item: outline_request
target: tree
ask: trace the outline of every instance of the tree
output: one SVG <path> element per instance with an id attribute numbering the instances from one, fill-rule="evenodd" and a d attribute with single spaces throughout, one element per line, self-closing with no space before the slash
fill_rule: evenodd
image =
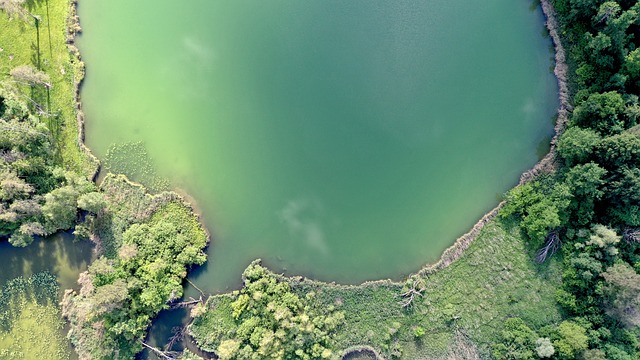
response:
<path id="1" fill-rule="evenodd" d="M 61 229 L 69 229 L 75 224 L 77 213 L 78 198 L 82 195 L 91 192 L 95 190 L 95 185 L 84 177 L 73 172 L 64 172 L 64 176 L 66 185 L 55 189 L 45 195 L 45 203 L 42 207 L 42 212 L 45 218 L 45 228 L 48 234 Z"/>
<path id="2" fill-rule="evenodd" d="M 555 352 L 555 350 L 549 338 L 540 338 L 536 340 L 536 352 L 540 358 L 550 358 Z"/>
<path id="3" fill-rule="evenodd" d="M 96 214 L 100 213 L 107 205 L 106 199 L 102 193 L 98 192 L 91 192 L 84 194 L 79 197 L 77 203 L 79 208 L 90 212 Z"/>
<path id="4" fill-rule="evenodd" d="M 613 90 L 609 92 L 592 94 L 583 102 L 574 109 L 572 120 L 574 125 L 591 128 L 602 134 L 615 134 L 620 132 L 625 129 L 628 125 L 624 116 L 625 107 L 625 103 L 621 95 Z"/>
<path id="5" fill-rule="evenodd" d="M 640 168 L 631 168 L 624 166 L 615 173 L 615 177 L 609 180 L 610 182 L 608 186 L 608 196 L 614 204 L 612 205 L 618 205 L 622 204 L 627 205 L 634 203 L 636 204 L 640 202 Z"/>
<path id="6" fill-rule="evenodd" d="M 606 282 L 605 293 L 607 297 L 605 304 L 608 315 L 619 321 L 627 327 L 631 327 L 640 325 L 640 275 L 635 272 L 632 267 L 625 263 L 618 263 L 608 268 L 602 275 Z"/>
<path id="7" fill-rule="evenodd" d="M 604 178 L 608 171 L 602 168 L 597 164 L 592 162 L 582 165 L 576 165 L 566 174 L 565 182 L 568 186 L 575 199 L 571 204 L 575 217 L 576 222 L 580 225 L 585 225 L 591 222 L 594 212 L 594 205 L 595 201 L 600 200 L 604 193 L 603 188 L 605 182 Z"/>
<path id="8" fill-rule="evenodd" d="M 492 345 L 492 354 L 497 360 L 518 359 L 535 359 L 534 354 L 535 343 L 538 336 L 533 330 L 529 328 L 523 320 L 519 318 L 510 318 L 505 321 L 501 335 L 501 342 Z"/>
<path id="9" fill-rule="evenodd" d="M 30 65 L 21 65 L 11 70 L 10 74 L 16 82 L 26 85 L 31 86 L 42 86 L 49 90 L 52 87 L 49 75 L 41 71 Z"/>
<path id="10" fill-rule="evenodd" d="M 233 359 L 240 348 L 241 343 L 236 340 L 223 340 L 218 349 L 217 354 L 221 360 L 228 360 Z"/>
<path id="11" fill-rule="evenodd" d="M 566 130 L 560 138 L 557 147 L 560 157 L 564 159 L 566 165 L 569 166 L 586 162 L 590 159 L 601 139 L 601 137 L 598 133 L 591 129 L 586 129 L 574 126 Z"/>
<path id="12" fill-rule="evenodd" d="M 572 0 L 570 3 L 570 16 L 573 20 L 580 21 L 584 21 L 591 18 L 595 15 L 599 5 L 604 1 L 601 0 Z"/>
<path id="13" fill-rule="evenodd" d="M 523 217 L 521 225 L 531 240 L 535 241 L 535 246 L 540 247 L 551 230 L 559 227 L 562 223 L 560 219 L 558 208 L 550 201 L 542 201 L 531 206 L 527 210 L 528 214 Z"/>
<path id="14" fill-rule="evenodd" d="M 625 58 L 624 67 L 623 65 L 622 71 L 627 75 L 629 79 L 636 87 L 640 86 L 638 82 L 640 79 L 640 48 L 636 48 L 636 49 L 630 52 Z"/>
<path id="15" fill-rule="evenodd" d="M 27 198 L 33 193 L 35 189 L 31 185 L 26 183 L 23 179 L 19 178 L 14 172 L 8 171 L 10 172 L 0 172 L 0 200 L 8 201 Z"/>
<path id="16" fill-rule="evenodd" d="M 599 23 L 605 22 L 606 24 L 610 19 L 615 18 L 620 14 L 621 8 L 619 4 L 613 1 L 608 1 L 602 4 L 601 4 L 596 15 L 594 17 L 594 22 Z"/>
<path id="17" fill-rule="evenodd" d="M 558 339 L 552 343 L 560 356 L 567 359 L 574 359 L 576 355 L 587 349 L 588 345 L 588 338 L 586 334 L 586 329 L 574 322 L 570 321 L 562 321 L 558 327 Z"/>
<path id="18" fill-rule="evenodd" d="M 233 302 L 226 306 L 234 324 L 232 332 L 211 330 L 217 334 L 211 337 L 211 343 L 206 345 L 216 348 L 218 354 L 224 353 L 227 358 L 245 359 L 250 358 L 319 359 L 332 358 L 333 353 L 328 347 L 329 334 L 344 323 L 344 314 L 331 306 L 325 311 L 320 312 L 308 304 L 316 294 L 311 291 L 302 298 L 292 290 L 288 282 L 281 281 L 272 273 L 261 266 L 258 261 L 254 261 L 243 273 L 244 287 L 232 295 Z M 199 317 L 196 322 L 207 322 L 206 317 Z"/>
<path id="19" fill-rule="evenodd" d="M 566 182 L 570 189 L 572 194 L 576 197 L 584 199 L 600 199 L 604 193 L 602 187 L 605 182 L 604 178 L 607 173 L 607 170 L 602 168 L 596 163 L 591 162 L 583 165 L 576 165 L 566 174 Z"/>
<path id="20" fill-rule="evenodd" d="M 531 182 L 520 185 L 509 191 L 506 195 L 506 203 L 500 210 L 500 216 L 504 218 L 514 215 L 522 215 L 526 214 L 527 208 L 536 203 L 541 201 L 544 197 L 544 195 L 538 191 L 536 186 Z"/>
<path id="21" fill-rule="evenodd" d="M 23 233 L 19 231 L 15 231 L 11 236 L 9 239 L 9 243 L 16 247 L 25 247 L 29 245 L 34 241 L 33 237 L 27 234 Z"/>
<path id="22" fill-rule="evenodd" d="M 583 359 L 586 360 L 607 360 L 606 355 L 603 350 L 597 349 L 592 349 L 585 351 L 583 354 Z"/>
<path id="23" fill-rule="evenodd" d="M 598 164 L 607 169 L 612 170 L 620 168 L 625 165 L 629 167 L 637 167 L 640 163 L 640 138 L 635 135 L 628 132 L 623 132 L 621 134 L 607 137 L 600 142 L 596 149 L 596 155 Z"/>
<path id="24" fill-rule="evenodd" d="M 602 16 L 601 18 L 606 21 L 606 25 L 603 30 L 612 39 L 613 45 L 613 49 L 617 64 L 623 59 L 627 52 L 627 48 L 631 37 L 627 32 L 630 26 L 638 21 L 638 16 L 637 5 L 627 10 L 621 12 L 621 7 L 615 1 L 607 1 L 601 5 L 598 14 Z"/>
<path id="25" fill-rule="evenodd" d="M 5 11 L 8 15 L 10 17 L 16 16 L 21 18 L 21 19 L 25 20 L 30 13 L 24 8 L 25 0 L 0 0 L 0 10 Z"/>
<path id="26" fill-rule="evenodd" d="M 117 278 L 113 283 L 104 285 L 97 288 L 95 294 L 92 298 L 91 304 L 93 312 L 98 315 L 112 311 L 117 308 L 121 307 L 121 305 L 128 297 L 128 287 L 126 281 Z"/>
<path id="27" fill-rule="evenodd" d="M 78 194 L 76 190 L 69 186 L 65 186 L 52 191 L 45 196 L 45 203 L 42 207 L 42 211 L 45 218 L 45 226 L 47 230 L 47 233 L 52 233 L 60 229 L 69 229 L 75 224 L 77 212 L 77 207 L 76 209 Z"/>
<path id="28" fill-rule="evenodd" d="M 591 246 L 595 248 L 603 251 L 610 256 L 614 256 L 618 254 L 618 250 L 615 246 L 621 241 L 622 237 L 618 235 L 615 231 L 601 224 L 597 224 L 592 227 L 592 234 L 589 239 L 586 243 L 587 246 Z"/>
<path id="29" fill-rule="evenodd" d="M 587 47 L 591 52 L 590 55 L 593 63 L 598 65 L 598 68 L 603 69 L 610 69 L 614 67 L 614 57 L 610 54 L 612 46 L 612 41 L 610 37 L 606 34 L 599 32 L 595 37 L 590 33 L 586 33 Z"/>

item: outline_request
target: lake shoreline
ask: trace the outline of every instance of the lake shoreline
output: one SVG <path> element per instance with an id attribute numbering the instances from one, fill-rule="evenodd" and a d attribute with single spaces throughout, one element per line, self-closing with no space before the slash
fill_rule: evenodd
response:
<path id="1" fill-rule="evenodd" d="M 82 31 L 77 13 L 78 0 L 70 0 L 68 13 L 66 33 L 66 42 L 70 57 L 75 60 L 78 65 L 74 68 L 73 77 L 76 119 L 78 130 L 78 135 L 77 144 L 81 150 L 94 165 L 92 173 L 88 174 L 90 179 L 95 183 L 100 171 L 101 164 L 99 160 L 85 144 L 85 117 L 82 108 L 80 93 L 82 84 L 84 80 L 86 69 L 84 62 L 82 60 L 80 52 L 75 43 L 76 36 Z"/>
<path id="2" fill-rule="evenodd" d="M 564 130 L 572 107 L 569 102 L 569 94 L 567 76 L 568 71 L 564 48 L 561 42 L 554 8 L 549 0 L 540 0 L 540 5 L 545 17 L 545 23 L 554 47 L 555 59 L 554 74 L 557 80 L 559 88 L 558 98 L 560 102 L 553 136 L 550 142 L 550 151 L 532 168 L 521 175 L 518 185 L 521 185 L 534 179 L 541 174 L 555 171 L 556 149 L 557 140 Z M 78 145 L 97 166 L 91 178 L 95 181 L 100 171 L 100 162 L 97 158 L 85 144 L 85 116 L 82 110 L 82 103 L 80 93 L 84 77 L 85 66 L 81 59 L 81 54 L 75 43 L 75 38 L 81 31 L 80 20 L 77 14 L 78 0 L 70 0 L 69 25 L 67 35 L 67 42 L 69 50 L 71 56 L 76 57 L 82 66 L 82 73 L 75 78 L 75 89 L 78 129 Z M 504 200 L 477 221 L 469 231 L 456 239 L 452 245 L 445 249 L 437 262 L 425 265 L 416 273 L 420 275 L 426 275 L 445 268 L 462 256 L 464 252 L 479 234 L 483 227 L 495 217 L 504 204 Z M 201 212 L 191 204 L 195 199 L 183 190 L 179 189 L 170 190 L 176 192 L 188 202 L 194 210 L 195 214 L 201 219 Z M 356 286 L 381 282 L 393 281 L 389 279 L 379 279 L 348 286 Z M 200 220 L 204 226 L 204 221 Z M 208 228 L 203 226 L 208 232 Z"/>
<path id="3" fill-rule="evenodd" d="M 569 114 L 572 108 L 569 102 L 569 95 L 567 77 L 567 65 L 565 59 L 565 52 L 561 42 L 554 8 L 549 0 L 541 0 L 540 2 L 545 18 L 545 23 L 553 43 L 555 54 L 555 62 L 554 73 L 559 86 L 558 97 L 560 102 L 550 150 L 535 166 L 521 175 L 518 185 L 526 183 L 534 179 L 541 174 L 552 172 L 556 169 L 556 141 L 565 129 Z M 79 20 L 76 14 L 78 0 L 70 0 L 69 24 L 67 36 L 67 43 L 71 57 L 76 57 L 81 65 L 80 77 L 74 76 L 78 130 L 78 145 L 96 165 L 96 167 L 91 179 L 95 181 L 100 169 L 100 162 L 85 144 L 85 117 L 83 112 L 80 94 L 84 73 L 84 64 L 81 60 L 80 52 L 75 45 L 75 37 L 80 31 Z M 493 209 L 484 215 L 468 232 L 457 238 L 453 244 L 444 251 L 437 262 L 425 265 L 414 274 L 410 274 L 403 279 L 408 279 L 414 276 L 425 276 L 444 269 L 460 258 L 479 235 L 486 225 L 494 219 L 504 204 L 503 200 Z M 384 279 L 368 281 L 355 285 L 322 282 L 300 276 L 284 277 L 289 281 L 308 281 L 330 287 L 349 288 L 385 285 L 401 285 L 404 280 L 396 281 Z M 178 192 L 183 201 L 189 204 L 204 229 L 208 232 L 200 213 L 188 200 L 194 199 L 179 189 L 173 189 L 172 192 Z M 346 350 L 342 356 L 348 356 L 356 352 L 360 352 L 365 348 L 355 348 L 350 351 Z"/>
<path id="4" fill-rule="evenodd" d="M 555 61 L 554 74 L 558 83 L 558 96 L 559 104 L 554 129 L 554 135 L 550 142 L 550 150 L 542 159 L 529 170 L 525 171 L 521 176 L 517 187 L 533 180 L 541 174 L 551 173 L 556 170 L 556 145 L 559 138 L 565 130 L 568 121 L 569 115 L 573 108 L 570 102 L 568 82 L 568 68 L 565 51 L 559 33 L 555 9 L 549 0 L 540 0 L 540 5 L 545 17 L 545 24 L 553 44 Z M 417 274 L 426 275 L 445 268 L 462 256 L 465 251 L 478 236 L 485 225 L 497 216 L 498 212 L 504 205 L 506 201 L 502 201 L 496 207 L 486 214 L 466 233 L 460 237 L 448 248 L 444 251 L 437 263 L 425 265 Z"/>
<path id="5" fill-rule="evenodd" d="M 561 42 L 554 8 L 549 0 L 541 0 L 540 5 L 545 17 L 545 23 L 554 47 L 555 59 L 554 74 L 557 80 L 559 89 L 558 94 L 559 103 L 556 122 L 554 128 L 554 135 L 550 142 L 550 151 L 537 163 L 533 167 L 522 174 L 517 185 L 521 185 L 534 179 L 541 174 L 555 171 L 556 149 L 557 140 L 564 130 L 572 107 L 569 102 L 569 94 L 567 76 L 568 71 L 565 59 L 565 52 Z M 78 144 L 96 165 L 92 178 L 95 181 L 100 171 L 100 162 L 97 158 L 85 144 L 85 116 L 82 110 L 82 105 L 80 93 L 83 80 L 85 67 L 82 61 L 80 52 L 75 45 L 75 38 L 81 31 L 79 19 L 76 15 L 78 0 L 70 0 L 69 24 L 67 38 L 68 47 L 71 55 L 77 58 L 82 66 L 82 72 L 79 77 L 75 79 L 76 87 L 75 91 L 76 95 L 78 130 Z M 424 264 L 416 273 L 420 275 L 429 274 L 447 267 L 459 258 L 479 234 L 483 227 L 495 217 L 505 202 L 501 202 L 488 212 L 472 226 L 470 230 L 459 237 L 447 248 L 443 252 L 435 263 Z M 175 188 L 170 190 L 176 192 L 189 203 L 200 220 L 205 225 L 198 207 L 190 204 L 196 200 L 183 190 Z M 393 281 L 389 279 L 381 279 L 362 282 L 361 284 Z M 355 284 L 350 286 L 360 286 Z"/>
<path id="6" fill-rule="evenodd" d="M 495 227 L 497 214 L 506 202 L 502 201 L 493 209 L 484 215 L 468 232 L 461 236 L 448 248 L 444 251 L 437 262 L 425 265 L 417 272 L 409 275 L 400 281 L 394 281 L 387 279 L 368 281 L 356 285 L 352 285 L 318 281 L 301 276 L 291 276 L 277 275 L 278 279 L 302 288 L 314 288 L 340 292 L 361 291 L 381 289 L 387 287 L 397 289 L 397 294 L 401 293 L 401 289 L 413 279 L 417 281 L 423 280 L 428 282 L 430 276 L 439 273 L 464 255 L 469 247 L 483 234 L 483 230 L 489 225 L 489 232 Z M 555 9 L 549 0 L 541 0 L 540 5 L 545 17 L 545 24 L 554 47 L 555 59 L 554 74 L 558 83 L 558 96 L 559 102 L 554 129 L 554 135 L 550 142 L 550 150 L 538 163 L 521 175 L 517 186 L 527 183 L 535 179 L 540 175 L 554 172 L 557 168 L 556 142 L 565 130 L 572 107 L 569 100 L 568 73 L 568 67 L 566 63 L 565 52 L 559 33 Z M 377 359 L 386 359 L 383 355 L 377 352 L 370 346 L 361 342 L 361 346 L 351 346 L 341 351 L 341 358 L 345 359 L 365 352 L 369 356 L 373 355 Z M 207 304 L 213 304 L 216 297 L 226 296 L 222 294 L 213 296 Z M 194 337 L 191 327 L 193 323 L 192 317 L 187 332 Z M 490 235 L 486 233 L 485 238 Z"/>

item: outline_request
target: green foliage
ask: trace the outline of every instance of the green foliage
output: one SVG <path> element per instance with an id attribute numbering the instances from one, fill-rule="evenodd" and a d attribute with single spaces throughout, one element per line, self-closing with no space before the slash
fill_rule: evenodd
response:
<path id="1" fill-rule="evenodd" d="M 613 91 L 600 94 L 596 93 L 591 95 L 583 102 L 574 109 L 572 120 L 575 125 L 585 128 L 591 128 L 604 135 L 618 133 L 631 125 L 624 115 L 625 103 L 621 95 L 616 92 Z M 601 37 L 607 37 L 603 34 L 599 34 L 594 40 L 595 41 Z"/>
<path id="2" fill-rule="evenodd" d="M 577 164 L 586 163 L 592 156 L 602 137 L 592 129 L 584 129 L 576 126 L 568 129 L 563 133 L 558 142 L 557 150 L 559 155 L 563 158 L 567 166 L 571 166 Z"/>
<path id="3" fill-rule="evenodd" d="M 69 229 L 75 224 L 77 215 L 78 199 L 81 195 L 85 194 L 95 189 L 94 184 L 81 177 L 73 173 L 65 173 L 66 185 L 52 191 L 45 196 L 45 202 L 41 209 L 45 220 L 44 225 L 47 233 L 50 234 L 61 229 Z"/>
<path id="4" fill-rule="evenodd" d="M 507 359 L 534 359 L 534 349 L 538 336 L 535 331 L 529 328 L 521 318 L 510 318 L 505 321 L 501 336 L 500 342 L 493 345 L 493 349 L 492 353 L 493 357 L 500 360 Z"/>
<path id="5" fill-rule="evenodd" d="M 289 284 L 278 279 L 274 274 L 269 272 L 257 262 L 253 262 L 243 273 L 244 287 L 232 295 L 230 304 L 234 326 L 206 343 L 206 347 L 216 347 L 216 352 L 223 359 L 284 358 L 309 359 L 330 358 L 333 352 L 330 346 L 330 334 L 341 326 L 345 318 L 343 312 L 329 309 L 323 313 L 317 313 L 306 304 L 314 299 L 315 293 L 309 292 L 303 299 L 293 292 Z M 206 326 L 207 317 L 195 319 L 195 326 Z"/>
<path id="6" fill-rule="evenodd" d="M 182 282 L 189 266 L 202 264 L 207 259 L 203 252 L 208 240 L 194 213 L 173 193 L 163 193 L 151 198 L 142 187 L 127 182 L 124 178 L 110 176 L 103 183 L 103 196 L 96 196 L 91 192 L 87 192 L 85 197 L 87 209 L 97 210 L 96 223 L 100 223 L 99 236 L 111 233 L 108 238 L 121 239 L 114 250 L 115 254 L 109 257 L 102 256 L 90 266 L 88 274 L 81 276 L 82 288 L 79 293 L 68 294 L 64 301 L 65 316 L 70 320 L 73 331 L 71 339 L 80 355 L 96 359 L 133 358 L 142 348 L 140 344 L 152 319 L 160 310 L 167 309 L 169 303 L 182 297 Z M 122 203 L 122 197 L 127 197 L 126 205 Z M 133 217 L 131 211 L 137 212 Z"/>
<path id="7" fill-rule="evenodd" d="M 344 312 L 344 319 L 339 327 L 329 333 L 329 347 L 337 357 L 343 350 L 365 345 L 374 349 L 386 358 L 421 359 L 453 358 L 466 354 L 488 357 L 491 352 L 490 344 L 500 338 L 504 321 L 516 315 L 535 328 L 561 320 L 555 301 L 555 293 L 561 282 L 557 261 L 553 258 L 547 268 L 541 270 L 532 262 L 520 229 L 505 220 L 496 219 L 486 225 L 481 234 L 459 260 L 442 270 L 412 276 L 409 284 L 384 281 L 354 286 L 339 285 L 277 276 L 278 281 L 285 281 L 312 314 L 328 315 L 333 311 Z M 197 317 L 188 330 L 202 349 L 216 352 L 222 341 L 249 336 L 260 321 L 259 317 L 246 315 L 246 308 L 239 317 L 248 316 L 241 327 L 234 318 L 232 305 L 242 294 L 237 293 L 212 296 L 207 303 L 206 312 Z M 405 309 L 400 305 L 401 295 L 417 279 L 424 283 L 423 296 L 416 297 L 410 309 Z M 415 331 L 420 326 L 425 334 L 416 340 Z"/>
<path id="8" fill-rule="evenodd" d="M 582 165 L 577 165 L 570 169 L 565 178 L 565 182 L 574 197 L 568 210 L 574 214 L 573 219 L 575 224 L 583 226 L 591 222 L 595 214 L 595 203 L 602 198 L 604 193 L 605 177 L 608 172 L 597 164 L 592 162 Z"/>
<path id="9" fill-rule="evenodd" d="M 588 338 L 586 335 L 586 329 L 576 323 L 569 321 L 563 321 L 558 327 L 557 332 L 557 336 L 553 343 L 554 346 L 557 351 L 560 358 L 567 359 L 573 359 L 588 347 Z"/>
<path id="10" fill-rule="evenodd" d="M 0 99 L 3 104 L 3 110 L 0 116 L 0 176 L 0 209 L 5 210 L 0 212 L 0 236 L 8 236 L 11 244 L 22 247 L 32 243 L 34 235 L 48 235 L 60 230 L 70 229 L 75 225 L 76 219 L 78 197 L 94 189 L 94 185 L 82 176 L 70 171 L 65 172 L 54 165 L 53 148 L 48 128 L 30 112 L 26 105 L 10 92 L 0 90 Z"/>
<path id="11" fill-rule="evenodd" d="M 606 282 L 604 292 L 607 297 L 607 313 L 611 316 L 619 321 L 626 326 L 631 328 L 640 325 L 640 275 L 635 272 L 633 268 L 625 263 L 617 263 L 607 269 L 602 275 Z"/>
<path id="12" fill-rule="evenodd" d="M 597 162 L 603 167 L 607 169 L 613 170 L 624 167 L 631 167 L 635 168 L 640 162 L 640 138 L 633 134 L 626 132 L 624 133 L 604 138 L 599 144 L 596 151 Z"/>
<path id="13" fill-rule="evenodd" d="M 582 165 L 577 165 L 570 169 L 566 176 L 565 180 L 571 193 L 578 199 L 585 199 L 598 200 L 602 197 L 603 193 L 602 187 L 605 182 L 604 178 L 608 171 L 596 164 L 592 162 Z"/>
<path id="14" fill-rule="evenodd" d="M 77 203 L 78 208 L 88 211 L 92 213 L 97 214 L 101 212 L 107 205 L 106 200 L 103 193 L 93 191 L 82 195 L 78 198 Z"/>
<path id="15" fill-rule="evenodd" d="M 560 227 L 566 222 L 566 211 L 569 207 L 571 198 L 570 187 L 560 183 L 550 185 L 542 182 L 533 182 L 519 186 L 507 193 L 506 198 L 507 202 L 500 212 L 500 216 L 504 218 L 514 215 L 521 220 L 520 225 L 533 242 L 535 247 L 539 247 L 543 244 L 546 237 L 551 231 Z"/>

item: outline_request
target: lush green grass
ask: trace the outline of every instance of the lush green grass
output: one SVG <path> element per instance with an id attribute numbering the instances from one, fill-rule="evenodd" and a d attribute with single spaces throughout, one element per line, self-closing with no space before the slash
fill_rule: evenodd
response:
<path id="1" fill-rule="evenodd" d="M 559 264 L 556 260 L 541 266 L 535 264 L 518 227 L 509 224 L 502 220 L 494 220 L 485 227 L 479 236 L 462 257 L 447 268 L 424 278 L 424 296 L 418 298 L 411 307 L 405 309 L 399 304 L 405 284 L 385 281 L 353 286 L 332 285 L 304 279 L 282 277 L 280 281 L 288 281 L 303 300 L 309 292 L 315 293 L 314 301 L 306 301 L 306 305 L 321 313 L 326 312 L 330 305 L 345 313 L 345 322 L 332 336 L 332 348 L 339 352 L 355 346 L 368 345 L 389 358 L 394 354 L 406 359 L 429 358 L 442 358 L 465 351 L 487 356 L 490 344 L 498 340 L 504 320 L 511 317 L 520 317 L 533 328 L 559 322 L 561 318 L 555 302 L 555 292 L 560 284 Z M 208 344 L 203 349 L 214 352 L 219 340 L 210 338 L 211 334 L 219 334 L 214 329 L 233 329 L 231 304 L 234 294 L 212 296 L 207 304 L 209 311 L 197 319 L 189 329 L 199 344 Z M 418 339 L 414 330 L 419 326 L 427 333 Z"/>
<path id="2" fill-rule="evenodd" d="M 76 171 L 86 175 L 92 175 L 95 170 L 95 163 L 83 152 L 78 143 L 78 129 L 75 94 L 76 85 L 84 75 L 84 65 L 76 56 L 71 54 L 67 46 L 67 29 L 70 7 L 70 0 L 27 0 L 27 7 L 31 13 L 40 16 L 39 37 L 33 18 L 26 21 L 17 18 L 9 19 L 5 13 L 0 12 L 0 49 L 0 81 L 8 79 L 10 70 L 18 66 L 27 64 L 35 66 L 48 74 L 51 80 L 52 88 L 50 92 L 50 111 L 58 116 L 42 118 L 54 134 L 57 149 L 56 160 L 67 169 Z M 36 94 L 41 102 L 46 103 L 46 93 Z"/>

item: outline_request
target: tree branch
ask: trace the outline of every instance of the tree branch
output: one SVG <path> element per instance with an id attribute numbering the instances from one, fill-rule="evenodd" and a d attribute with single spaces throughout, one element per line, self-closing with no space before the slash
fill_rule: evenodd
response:
<path id="1" fill-rule="evenodd" d="M 548 257 L 549 257 L 556 253 L 560 246 L 561 242 L 559 235 L 559 229 L 554 229 L 549 234 L 546 239 L 545 245 L 538 251 L 535 259 L 537 263 L 542 263 L 546 261 Z"/>

